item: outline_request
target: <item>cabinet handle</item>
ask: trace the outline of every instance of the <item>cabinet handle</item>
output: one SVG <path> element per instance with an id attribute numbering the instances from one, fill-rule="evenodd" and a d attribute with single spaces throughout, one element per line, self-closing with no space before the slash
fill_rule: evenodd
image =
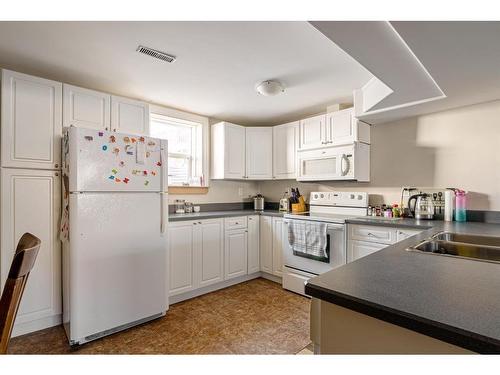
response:
<path id="1" fill-rule="evenodd" d="M 197 225 L 196 221 L 194 224 L 193 222 L 193 225 Z"/>
<path id="2" fill-rule="evenodd" d="M 198 222 L 198 224 L 202 224 L 202 222 Z"/>
<path id="3" fill-rule="evenodd" d="M 109 131 L 108 127 L 105 127 L 106 132 L 108 129 Z"/>
<path id="4" fill-rule="evenodd" d="M 57 164 L 55 164 L 55 168 L 58 168 L 60 166 Z"/>
<path id="5" fill-rule="evenodd" d="M 249 221 L 253 220 L 251 219 L 253 218 L 248 218 Z"/>
<path id="6" fill-rule="evenodd" d="M 56 171 L 55 176 L 58 177 L 59 175 L 58 171 L 57 173 Z"/>

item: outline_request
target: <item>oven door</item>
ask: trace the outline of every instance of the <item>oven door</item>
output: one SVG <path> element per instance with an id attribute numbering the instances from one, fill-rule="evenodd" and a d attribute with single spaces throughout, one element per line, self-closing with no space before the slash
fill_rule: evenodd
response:
<path id="1" fill-rule="evenodd" d="M 327 229 L 327 253 L 329 258 L 326 262 L 324 259 L 316 259 L 313 257 L 295 254 L 288 242 L 288 224 L 291 220 L 285 220 L 284 222 L 286 226 L 283 251 L 284 249 L 283 258 L 284 266 L 290 269 L 309 273 L 314 275 L 318 275 L 340 266 L 346 264 L 346 249 L 345 226 L 344 224 L 328 224 Z"/>

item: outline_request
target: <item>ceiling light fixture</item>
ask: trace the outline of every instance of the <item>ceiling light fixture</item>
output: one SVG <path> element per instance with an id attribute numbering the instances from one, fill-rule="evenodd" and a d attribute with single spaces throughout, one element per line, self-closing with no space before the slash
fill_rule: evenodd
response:
<path id="1" fill-rule="evenodd" d="M 264 96 L 274 96 L 284 92 L 285 90 L 284 86 L 281 82 L 273 80 L 267 80 L 265 81 L 260 83 L 256 85 L 255 90 L 260 94 Z"/>

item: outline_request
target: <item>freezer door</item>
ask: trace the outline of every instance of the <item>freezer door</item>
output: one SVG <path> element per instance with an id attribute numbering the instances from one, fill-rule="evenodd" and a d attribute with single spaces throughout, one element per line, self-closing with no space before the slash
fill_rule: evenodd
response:
<path id="1" fill-rule="evenodd" d="M 90 129 L 71 127 L 68 131 L 68 136 L 63 145 L 64 170 L 69 176 L 69 188 L 71 192 L 82 191 L 147 191 L 156 192 L 167 190 L 163 182 L 166 177 L 166 150 L 162 151 L 162 147 L 166 147 L 166 142 L 153 138 Z"/>
<path id="2" fill-rule="evenodd" d="M 69 288 L 69 304 L 64 303 L 70 314 L 69 322 L 70 340 L 81 343 L 86 337 L 165 312 L 168 308 L 166 280 L 167 244 L 167 231 L 161 234 L 162 224 L 162 211 L 161 202 L 164 194 L 156 193 L 79 193 L 70 195 L 70 238 L 68 270 Z"/>

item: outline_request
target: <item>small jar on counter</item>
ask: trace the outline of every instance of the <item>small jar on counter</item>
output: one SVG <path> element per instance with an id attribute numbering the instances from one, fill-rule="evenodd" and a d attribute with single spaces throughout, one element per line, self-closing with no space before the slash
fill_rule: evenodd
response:
<path id="1" fill-rule="evenodd" d="M 391 206 L 387 206 L 385 210 L 384 211 L 384 217 L 388 218 L 392 218 L 393 217 L 392 208 Z"/>

